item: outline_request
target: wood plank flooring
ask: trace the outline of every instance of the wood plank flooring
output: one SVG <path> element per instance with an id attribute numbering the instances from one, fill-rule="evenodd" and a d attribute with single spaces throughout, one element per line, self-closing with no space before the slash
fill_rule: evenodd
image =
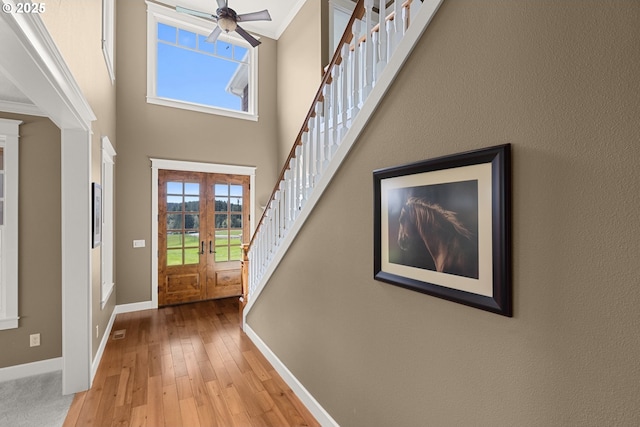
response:
<path id="1" fill-rule="evenodd" d="M 112 426 L 183 427 L 259 427 L 320 426 L 264 357 L 239 327 L 238 299 L 234 298 L 196 303 L 117 315 L 115 322 L 92 388 L 75 396 L 65 422 L 64 427 Z M 124 339 L 113 339 L 114 331 L 126 330 Z"/>

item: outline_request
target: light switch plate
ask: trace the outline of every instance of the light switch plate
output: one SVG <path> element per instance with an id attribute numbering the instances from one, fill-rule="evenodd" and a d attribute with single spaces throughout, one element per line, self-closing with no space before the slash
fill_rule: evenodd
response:
<path id="1" fill-rule="evenodd" d="M 141 248 L 145 247 L 145 243 L 146 244 L 145 240 L 133 240 L 133 247 L 136 248 Z"/>

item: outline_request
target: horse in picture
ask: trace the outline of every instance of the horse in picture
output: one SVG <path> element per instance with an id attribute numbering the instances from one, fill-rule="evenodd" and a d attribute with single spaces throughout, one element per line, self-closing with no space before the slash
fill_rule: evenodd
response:
<path id="1" fill-rule="evenodd" d="M 473 233 L 459 221 L 456 213 L 445 209 L 439 205 L 418 197 L 410 197 L 402 209 L 399 219 L 398 246 L 405 251 L 409 249 L 411 240 L 421 239 L 433 260 L 436 271 L 465 277 L 478 278 L 478 257 L 477 242 Z"/>

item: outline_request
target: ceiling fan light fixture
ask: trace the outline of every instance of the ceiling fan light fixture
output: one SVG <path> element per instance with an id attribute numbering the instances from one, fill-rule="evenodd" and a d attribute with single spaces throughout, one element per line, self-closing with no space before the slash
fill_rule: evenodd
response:
<path id="1" fill-rule="evenodd" d="M 236 30 L 237 24 L 233 19 L 226 17 L 220 17 L 217 22 L 221 29 L 227 33 L 231 32 Z"/>

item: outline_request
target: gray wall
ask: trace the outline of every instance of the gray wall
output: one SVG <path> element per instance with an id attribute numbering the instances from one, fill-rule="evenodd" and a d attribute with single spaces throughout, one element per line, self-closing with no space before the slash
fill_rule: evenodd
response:
<path id="1" fill-rule="evenodd" d="M 116 163 L 116 266 L 117 303 L 121 304 L 150 301 L 151 269 L 151 158 L 157 158 L 248 166 L 256 166 L 256 205 L 253 213 L 258 217 L 262 213 L 260 206 L 265 204 L 269 197 L 277 176 L 276 73 L 276 41 L 262 36 L 259 51 L 259 91 L 258 122 L 230 118 L 154 105 L 146 104 L 146 4 L 141 1 L 118 2 L 117 19 L 117 123 L 118 155 Z M 147 244 L 145 249 L 132 249 L 133 239 L 145 239 Z"/>
<path id="2" fill-rule="evenodd" d="M 323 47 L 321 11 L 322 7 L 320 0 L 309 0 L 303 6 L 278 40 L 277 108 L 279 167 L 281 168 L 287 158 L 306 117 L 321 81 L 323 64 L 322 51 Z"/>
<path id="3" fill-rule="evenodd" d="M 638 364 L 640 319 L 640 245 L 640 183 L 637 166 L 640 159 L 640 3 L 633 1 L 445 1 L 370 123 L 313 212 L 248 317 L 248 323 L 341 426 L 537 426 L 640 425 L 640 369 Z M 507 318 L 373 280 L 373 211 L 372 170 L 503 143 L 513 143 L 513 218 L 514 318 Z"/>
<path id="4" fill-rule="evenodd" d="M 18 278 L 18 312 L 20 317 L 18 329 L 0 330 L 0 368 L 55 358 L 62 357 L 61 271 L 61 219 L 60 130 L 47 118 L 4 113 L 0 113 L 1 118 L 21 120 L 19 146 L 19 226 L 18 247 L 19 255 Z M 41 346 L 29 347 L 29 334 L 41 333 Z"/>

